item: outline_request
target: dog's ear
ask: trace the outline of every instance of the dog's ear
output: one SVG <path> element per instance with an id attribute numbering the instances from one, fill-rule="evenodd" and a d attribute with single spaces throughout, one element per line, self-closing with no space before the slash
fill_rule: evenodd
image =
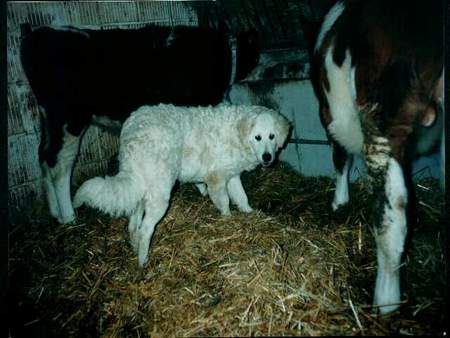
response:
<path id="1" fill-rule="evenodd" d="M 276 140 L 278 148 L 282 148 L 286 142 L 291 131 L 292 127 L 291 123 L 282 115 L 278 113 L 277 112 L 274 116 L 276 128 Z"/>
<path id="2" fill-rule="evenodd" d="M 245 116 L 239 120 L 237 126 L 239 138 L 240 142 L 246 147 L 249 143 L 249 136 L 255 124 L 256 116 Z"/>

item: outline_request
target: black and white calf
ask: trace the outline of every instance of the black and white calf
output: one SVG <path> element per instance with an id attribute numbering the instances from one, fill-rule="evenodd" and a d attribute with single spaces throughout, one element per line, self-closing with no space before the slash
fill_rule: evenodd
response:
<path id="1" fill-rule="evenodd" d="M 334 144 L 334 161 L 337 171 L 337 185 L 332 206 L 334 210 L 348 202 L 348 174 L 354 154 L 362 155 L 366 163 L 371 184 L 372 213 L 371 221 L 376 239 L 378 268 L 374 296 L 374 304 L 380 307 L 380 313 L 388 313 L 398 308 L 400 301 L 399 271 L 407 228 L 406 209 L 408 194 L 404 176 L 404 167 L 411 163 L 415 137 L 419 126 L 433 126 L 443 98 L 443 7 L 441 1 L 377 0 L 350 0 L 337 2 L 326 15 L 317 39 L 314 54 L 313 78 L 320 103 L 321 120 Z"/>
<path id="2" fill-rule="evenodd" d="M 246 77 L 258 62 L 259 55 L 255 31 L 250 31 L 232 36 L 219 30 L 185 26 L 167 27 L 150 25 L 140 29 L 132 30 L 119 29 L 105 30 L 77 29 L 70 27 L 53 28 L 43 27 L 26 32 L 22 42 L 21 57 L 23 67 L 40 108 L 42 129 L 39 158 L 43 173 L 50 213 L 62 223 L 75 221 L 70 192 L 71 174 L 84 131 L 92 122 L 109 126 L 120 126 L 129 115 L 140 106 L 167 103 L 186 106 L 213 105 L 220 103 L 226 90 L 230 84 Z"/>

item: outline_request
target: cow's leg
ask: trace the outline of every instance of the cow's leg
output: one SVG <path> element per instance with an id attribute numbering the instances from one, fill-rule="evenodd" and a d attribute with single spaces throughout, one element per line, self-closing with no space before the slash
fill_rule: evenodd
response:
<path id="1" fill-rule="evenodd" d="M 69 223 L 75 221 L 75 213 L 72 204 L 70 189 L 71 181 L 71 177 L 75 161 L 79 150 L 81 139 L 81 134 L 78 136 L 73 135 L 64 127 L 62 146 L 57 156 L 57 161 L 55 167 L 51 168 L 50 172 L 53 182 L 58 203 L 60 211 L 60 216 L 59 221 L 62 223 Z"/>
<path id="2" fill-rule="evenodd" d="M 67 130 L 66 126 L 60 127 L 46 121 L 43 125 L 43 139 L 41 140 L 40 153 L 41 168 L 42 168 L 49 207 L 51 215 L 56 218 L 61 224 L 75 222 L 75 213 L 73 209 L 70 192 L 71 175 L 80 144 L 83 133 L 81 131 L 78 135 L 74 135 Z"/>
<path id="3" fill-rule="evenodd" d="M 60 144 L 56 141 L 62 137 L 60 133 L 60 127 L 52 125 L 50 128 L 45 109 L 41 106 L 39 106 L 39 110 L 41 119 L 41 138 L 39 146 L 39 160 L 43 177 L 44 184 L 49 210 L 52 217 L 59 219 L 60 217 L 60 211 L 55 190 L 49 168 L 48 163 L 56 163 L 56 155 L 53 150 L 57 146 L 59 151 Z M 51 144 L 53 149 L 49 148 Z"/>
<path id="4" fill-rule="evenodd" d="M 41 169 L 43 176 L 44 183 L 47 200 L 51 216 L 59 220 L 60 218 L 60 211 L 56 194 L 56 191 L 53 184 L 53 180 L 51 175 L 50 173 L 50 169 L 45 161 L 41 165 Z"/>
<path id="5" fill-rule="evenodd" d="M 366 144 L 366 159 L 369 175 L 372 183 L 373 199 L 372 209 L 373 214 L 372 219 L 377 251 L 377 261 L 378 265 L 374 297 L 374 305 L 378 306 L 382 314 L 391 312 L 399 308 L 400 298 L 400 270 L 401 260 L 407 229 L 406 219 L 407 191 L 402 169 L 398 162 L 391 156 L 388 141 L 385 137 L 372 137 L 370 144 Z"/>
<path id="6" fill-rule="evenodd" d="M 349 172 L 351 168 L 353 160 L 353 154 L 347 153 L 343 147 L 336 143 L 333 143 L 333 159 L 336 170 L 336 187 L 334 197 L 332 204 L 333 211 L 335 211 L 341 206 L 349 202 Z"/>

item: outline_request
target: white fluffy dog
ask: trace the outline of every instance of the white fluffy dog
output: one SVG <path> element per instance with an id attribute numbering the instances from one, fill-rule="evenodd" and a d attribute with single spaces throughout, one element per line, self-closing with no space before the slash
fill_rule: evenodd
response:
<path id="1" fill-rule="evenodd" d="M 143 106 L 133 113 L 125 122 L 121 131 L 119 155 L 119 172 L 116 176 L 103 178 L 97 177 L 86 181 L 79 189 L 74 198 L 74 208 L 80 207 L 84 203 L 114 216 L 125 215 L 129 217 L 129 224 L 128 228 L 132 247 L 138 255 L 138 260 L 140 267 L 146 262 L 151 238 L 156 225 L 168 210 L 171 191 L 176 181 L 195 183 L 202 194 L 209 195 L 214 204 L 223 215 L 230 215 L 229 199 L 243 212 L 252 212 L 239 175 L 245 170 L 252 170 L 259 164 L 269 166 L 273 161 L 278 149 L 282 147 L 288 137 L 290 125 L 287 119 L 275 111 L 261 106 L 239 106 L 223 104 L 215 107 L 178 107 L 171 105 L 161 104 L 157 106 Z"/>

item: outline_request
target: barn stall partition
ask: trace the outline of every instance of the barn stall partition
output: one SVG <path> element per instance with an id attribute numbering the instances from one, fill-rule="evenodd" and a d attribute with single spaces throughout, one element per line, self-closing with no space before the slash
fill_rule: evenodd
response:
<path id="1" fill-rule="evenodd" d="M 315 96 L 308 80 L 309 64 L 306 47 L 307 43 L 301 29 L 301 18 L 305 16 L 317 21 L 330 1 L 314 2 L 314 6 L 306 1 L 289 1 L 281 6 L 277 1 L 229 1 L 218 7 L 207 1 L 193 2 L 167 2 L 89 2 L 85 3 L 69 2 L 44 3 L 34 2 L 12 2 L 8 4 L 7 38 L 8 74 L 8 153 L 9 213 L 12 217 L 23 213 L 22 206 L 43 198 L 43 188 L 36 150 L 40 140 L 40 128 L 37 105 L 21 66 L 19 52 L 21 37 L 20 25 L 27 22 L 36 27 L 43 25 L 70 25 L 76 27 L 105 29 L 118 28 L 137 28 L 149 23 L 164 25 L 199 25 L 218 26 L 218 17 L 225 17 L 234 32 L 253 27 L 258 29 L 263 52 L 259 65 L 247 79 L 246 83 L 233 88 L 230 101 L 234 103 L 261 103 L 271 95 L 270 101 L 278 100 L 279 109 L 295 123 L 293 137 L 281 158 L 302 174 L 310 176 L 333 175 L 334 171 L 330 158 L 331 154 L 328 141 L 316 113 L 318 108 Z M 86 178 L 106 171 L 117 150 L 117 137 L 97 127 L 91 127 L 84 138 L 79 159 L 73 175 L 75 184 Z M 417 160 L 414 171 L 421 177 L 439 177 L 439 157 L 435 154 Z M 358 163 L 353 169 L 352 178 L 356 179 L 364 169 Z M 257 94 L 249 93 L 256 89 Z"/>
<path id="2" fill-rule="evenodd" d="M 444 324 L 442 317 L 432 315 L 440 312 L 442 299 L 439 291 L 447 283 L 436 279 L 436 291 L 416 297 L 411 303 L 408 314 L 386 324 L 369 315 L 363 303 L 370 302 L 370 296 L 353 292 L 342 280 L 350 281 L 352 277 L 333 270 L 345 266 L 364 283 L 370 283 L 358 269 L 365 268 L 373 272 L 373 252 L 361 255 L 366 240 L 371 247 L 370 234 L 361 234 L 363 218 L 338 216 L 337 221 L 327 220 L 333 215 L 323 211 L 327 206 L 318 190 L 326 194 L 330 189 L 327 178 L 334 175 L 330 146 L 319 120 L 317 100 L 309 79 L 308 42 L 303 31 L 304 19 L 318 23 L 334 1 L 289 0 L 281 2 L 274 0 L 227 1 L 45 2 L 9 2 L 7 6 L 8 149 L 9 217 L 14 222 L 12 240 L 30 223 L 29 246 L 39 249 L 46 257 L 50 252 L 59 253 L 53 241 L 62 241 L 67 250 L 60 255 L 70 262 L 66 253 L 75 250 L 77 259 L 90 262 L 96 251 L 124 256 L 101 268 L 94 259 L 95 267 L 59 261 L 58 270 L 66 268 L 66 287 L 73 294 L 80 293 L 84 309 L 98 321 L 84 323 L 79 332 L 75 327 L 84 321 L 83 313 L 70 307 L 66 310 L 57 302 L 65 298 L 76 304 L 68 295 L 43 291 L 58 281 L 49 277 L 50 284 L 35 280 L 30 290 L 21 289 L 20 297 L 35 301 L 37 305 L 17 306 L 18 312 L 31 316 L 25 326 L 32 329 L 51 320 L 51 331 L 78 334 L 84 330 L 113 335 L 137 332 L 146 335 L 150 329 L 156 334 L 215 335 L 361 333 L 404 333 L 439 332 Z M 130 266 L 123 260 L 131 257 L 126 248 L 123 220 L 113 221 L 95 214 L 86 219 L 91 229 L 72 231 L 79 242 L 92 233 L 94 240 L 80 246 L 89 252 L 86 257 L 70 246 L 63 234 L 72 230 L 69 226 L 38 231 L 37 227 L 49 224 L 43 217 L 45 200 L 38 155 L 40 128 L 37 104 L 20 64 L 21 24 L 28 23 L 34 28 L 44 25 L 99 29 L 125 28 L 136 29 L 151 23 L 168 26 L 183 25 L 218 27 L 224 21 L 232 32 L 253 28 L 257 30 L 262 52 L 258 66 L 245 80 L 233 86 L 226 98 L 233 104 L 259 104 L 278 109 L 293 123 L 292 137 L 280 158 L 283 162 L 271 172 L 263 170 L 247 177 L 256 206 L 267 213 L 269 219 L 260 214 L 246 221 L 244 214 L 229 222 L 220 219 L 188 188 L 182 187 L 174 198 L 174 207 L 161 227 L 168 229 L 186 224 L 176 218 L 191 208 L 196 215 L 185 222 L 209 230 L 209 243 L 215 244 L 239 234 L 241 225 L 250 227 L 242 236 L 251 242 L 252 230 L 262 248 L 252 247 L 249 253 L 243 255 L 244 243 L 234 243 L 230 250 L 232 256 L 241 255 L 244 259 L 223 261 L 219 254 L 204 264 L 219 262 L 220 281 L 207 278 L 207 292 L 184 285 L 186 291 L 193 298 L 176 309 L 187 311 L 193 303 L 202 307 L 201 315 L 187 314 L 188 320 L 175 316 L 172 325 L 162 311 L 149 318 L 147 310 L 159 304 L 167 309 L 176 307 L 172 300 L 163 303 L 151 288 L 142 284 L 146 279 L 132 280 Z M 416 246 L 409 280 L 428 287 L 426 281 L 414 279 L 414 272 L 420 273 L 424 261 L 431 264 L 430 271 L 438 271 L 443 265 L 440 247 L 430 247 L 428 241 L 436 235 L 440 244 L 445 237 L 440 226 L 442 203 L 434 179 L 439 177 L 439 155 L 433 154 L 415 161 L 413 171 L 419 187 L 418 197 L 421 207 L 417 216 L 435 226 L 436 230 Z M 73 175 L 72 193 L 85 179 L 115 171 L 118 137 L 96 126 L 91 126 L 84 136 L 79 157 Z M 180 259 L 174 266 L 178 273 L 193 260 L 204 260 L 207 249 L 198 247 L 203 239 L 190 236 L 184 252 L 191 261 L 183 261 L 174 250 L 181 242 L 174 242 L 160 247 L 156 259 Z M 160 265 L 161 275 L 149 284 L 160 293 L 165 293 L 163 286 L 187 282 L 182 278 L 169 277 L 170 267 Z M 364 175 L 364 166 L 356 162 L 351 173 L 354 193 L 361 194 L 363 183 L 358 178 Z M 119 292 L 122 303 L 100 298 L 99 285 L 112 294 Z M 34 279 L 53 274 L 56 268 L 43 257 L 47 270 L 33 273 Z M 23 250 L 15 240 L 11 254 L 19 262 L 26 261 Z M 91 304 L 92 299 L 80 289 L 85 282 L 92 286 L 90 293 L 96 301 L 106 304 L 103 308 Z M 231 279 L 246 290 L 241 292 L 219 287 Z M 318 261 L 310 257 L 327 257 L 331 262 L 311 273 Z M 356 203 L 348 209 L 350 215 L 358 215 L 366 206 Z M 38 319 L 29 308 L 40 308 L 49 311 Z M 113 275 L 117 265 L 126 266 L 127 275 Z M 79 273 L 84 283 L 68 277 L 67 270 Z M 329 290 L 317 295 L 310 290 L 326 284 Z M 358 260 L 340 264 L 338 257 L 350 256 Z M 119 286 L 132 285 L 121 293 L 113 286 L 115 277 Z M 300 243 L 310 247 L 299 252 L 289 251 Z M 53 321 L 50 317 L 49 303 L 57 303 Z M 288 255 L 304 268 L 289 267 Z M 215 224 L 222 227 L 225 232 L 218 234 L 209 227 Z M 341 225 L 349 223 L 354 227 L 349 235 Z M 28 263 L 12 265 L 12 271 L 18 271 Z M 296 219 L 310 226 L 299 230 Z M 299 238 L 296 242 L 283 239 L 286 235 Z M 328 277 L 321 282 L 316 281 L 321 272 Z M 342 285 L 333 285 L 335 278 L 341 278 Z M 433 317 L 433 328 L 424 322 Z M 101 276 L 96 282 L 91 280 L 98 272 Z M 119 312 L 117 316 L 110 315 L 111 308 Z M 186 196 L 193 201 L 194 207 L 185 201 Z M 332 251 L 327 242 L 335 240 Z M 317 285 L 307 285 L 308 277 Z M 284 287 L 279 283 L 291 277 Z M 318 221 L 313 214 L 324 214 Z M 325 252 L 335 257 L 319 256 Z M 228 291 L 231 300 L 223 299 Z M 185 274 L 192 276 L 205 270 Z M 428 314 L 423 314 L 426 307 L 431 309 Z M 320 229 L 327 234 L 319 237 Z M 176 296 L 187 298 L 177 291 Z M 219 253 L 226 249 L 219 245 Z M 264 290 L 273 290 L 271 296 Z M 149 272 L 156 267 L 153 262 Z"/>

